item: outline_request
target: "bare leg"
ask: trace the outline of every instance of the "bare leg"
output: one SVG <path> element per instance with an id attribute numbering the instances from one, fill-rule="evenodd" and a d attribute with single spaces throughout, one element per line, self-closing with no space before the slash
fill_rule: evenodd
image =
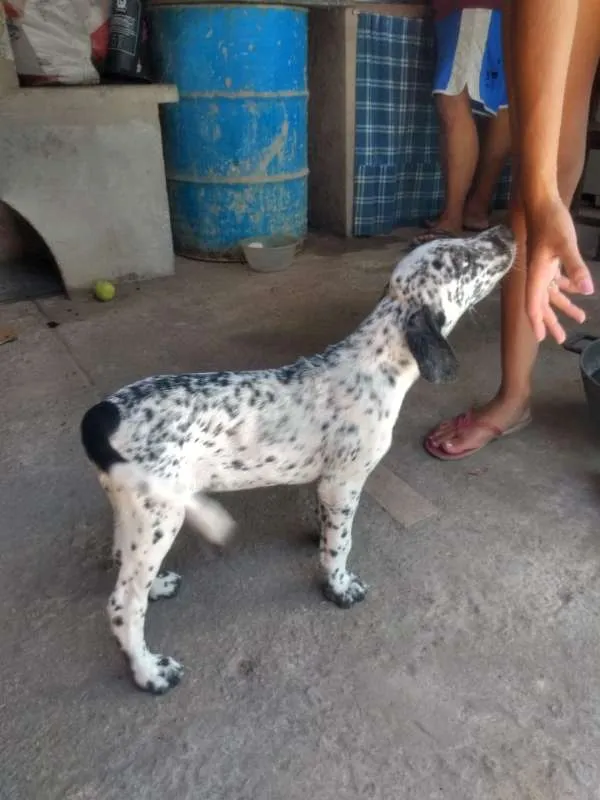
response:
<path id="1" fill-rule="evenodd" d="M 476 424 L 458 429 L 452 422 L 444 422 L 436 428 L 428 438 L 429 442 L 446 453 L 455 455 L 484 446 L 494 435 L 488 425 L 504 430 L 512 426 L 522 417 L 530 402 L 532 374 L 538 347 L 525 311 L 526 259 L 526 235 L 524 218 L 519 198 L 515 197 L 512 202 L 511 220 L 518 243 L 518 256 L 514 267 L 504 281 L 502 289 L 502 378 L 499 392 L 489 403 L 474 412 L 474 420 L 487 424 L 480 426 Z M 559 158 L 559 188 L 563 199 L 569 206 L 582 171 L 585 153 L 585 143 L 591 91 L 600 53 L 600 8 L 594 0 L 581 0 L 579 18 L 576 31 L 565 95 Z M 508 98 L 512 98 L 512 76 L 507 68 Z M 511 126 L 516 126 L 514 103 L 511 103 Z"/>
<path id="2" fill-rule="evenodd" d="M 491 117 L 486 123 L 486 128 L 481 147 L 481 153 L 471 191 L 464 208 L 463 225 L 467 228 L 482 230 L 489 226 L 489 214 L 493 196 L 501 173 L 510 151 L 510 123 L 507 109 L 500 109 L 496 117 Z"/>
<path id="3" fill-rule="evenodd" d="M 461 94 L 454 96 L 435 94 L 435 100 L 441 125 L 440 136 L 441 166 L 445 185 L 445 203 L 441 214 L 434 226 L 455 233 L 460 233 L 462 229 L 464 207 L 477 165 L 479 148 L 477 129 L 472 114 L 468 93 L 465 88 Z"/>

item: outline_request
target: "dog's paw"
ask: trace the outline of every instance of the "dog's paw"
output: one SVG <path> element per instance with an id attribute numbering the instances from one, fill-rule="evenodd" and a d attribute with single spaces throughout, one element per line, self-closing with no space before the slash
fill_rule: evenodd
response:
<path id="1" fill-rule="evenodd" d="M 348 609 L 365 599 L 368 587 L 355 575 L 349 572 L 347 585 L 343 588 L 338 584 L 328 581 L 323 588 L 323 592 L 326 599 L 334 603 L 341 608 Z"/>
<path id="2" fill-rule="evenodd" d="M 174 597 L 178 593 L 182 579 L 180 575 L 174 572 L 165 571 L 159 573 L 153 581 L 149 591 L 149 600 L 154 601 L 160 599 L 166 599 Z"/>
<path id="3" fill-rule="evenodd" d="M 183 672 L 183 666 L 170 657 L 148 653 L 142 662 L 133 667 L 133 680 L 140 689 L 156 695 L 164 694 L 180 682 Z"/>

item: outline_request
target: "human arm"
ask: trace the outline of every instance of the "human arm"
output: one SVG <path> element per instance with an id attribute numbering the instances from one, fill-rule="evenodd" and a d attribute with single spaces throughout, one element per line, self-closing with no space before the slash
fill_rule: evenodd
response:
<path id="1" fill-rule="evenodd" d="M 565 293 L 592 293 L 593 287 L 590 274 L 578 250 L 576 235 L 572 219 L 560 196 L 558 185 L 558 159 L 564 96 L 580 4 L 588 0 L 516 0 L 510 4 L 510 67 L 513 75 L 515 112 L 518 121 L 515 146 L 519 156 L 518 175 L 518 188 L 527 223 L 528 259 L 527 309 L 537 338 L 542 340 L 548 331 L 559 341 L 564 340 L 564 332 L 551 306 L 582 322 L 585 315 L 567 297 Z M 557 278 L 561 262 L 565 273 L 564 277 Z"/>

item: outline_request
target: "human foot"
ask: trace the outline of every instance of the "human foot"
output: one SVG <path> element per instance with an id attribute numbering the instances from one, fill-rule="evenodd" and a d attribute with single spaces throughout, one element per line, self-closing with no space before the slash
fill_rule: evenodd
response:
<path id="1" fill-rule="evenodd" d="M 488 229 L 490 225 L 489 215 L 486 208 L 476 203 L 467 203 L 464 211 L 463 220 L 463 226 L 466 231 L 475 232 L 481 232 Z"/>
<path id="2" fill-rule="evenodd" d="M 445 215 L 442 215 L 435 219 L 431 219 L 423 221 L 423 226 L 428 230 L 438 230 L 453 234 L 456 236 L 460 236 L 462 232 L 462 226 L 461 221 Z"/>
<path id="3" fill-rule="evenodd" d="M 424 447 L 429 454 L 441 460 L 458 460 L 474 454 L 494 440 L 520 431 L 532 421 L 528 403 L 511 404 L 495 399 L 484 407 L 472 410 L 451 420 L 442 422 L 428 434 L 424 442 Z"/>
<path id="4" fill-rule="evenodd" d="M 426 232 L 416 236 L 409 242 L 409 249 L 413 249 L 419 246 L 427 243 L 444 239 L 450 239 L 457 238 L 458 234 L 452 232 L 438 227 L 433 227 Z"/>

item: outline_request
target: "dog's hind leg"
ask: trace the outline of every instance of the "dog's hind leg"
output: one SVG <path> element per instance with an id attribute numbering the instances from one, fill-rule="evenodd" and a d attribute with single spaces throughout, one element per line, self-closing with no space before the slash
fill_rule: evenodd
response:
<path id="1" fill-rule="evenodd" d="M 119 535 L 123 544 L 118 579 L 108 605 L 108 609 L 112 632 L 129 660 L 134 680 L 138 687 L 160 695 L 179 682 L 182 672 L 182 666 L 171 658 L 150 652 L 145 642 L 144 631 L 145 616 L 150 593 L 154 599 L 160 596 L 171 596 L 178 587 L 178 576 L 167 573 L 159 574 L 160 566 L 182 525 L 186 508 L 174 506 L 133 488 L 124 488 L 120 493 L 114 493 L 113 498 L 119 507 L 114 510 L 121 529 Z"/>
<path id="2" fill-rule="evenodd" d="M 159 599 L 169 599 L 173 597 L 178 593 L 182 579 L 180 575 L 172 571 L 160 571 L 154 579 L 150 588 L 148 597 L 150 601 L 155 601 Z"/>
<path id="3" fill-rule="evenodd" d="M 101 472 L 99 479 L 101 485 L 105 492 L 113 510 L 114 534 L 113 532 L 112 555 L 113 562 L 116 567 L 121 567 L 123 551 L 127 534 L 127 522 L 123 514 L 124 509 L 123 504 L 119 502 L 119 495 L 123 489 L 115 487 L 107 474 Z"/>
<path id="4" fill-rule="evenodd" d="M 217 545 L 225 544 L 235 526 L 234 520 L 218 502 L 201 493 L 189 496 L 185 505 L 185 517 L 189 524 L 200 531 L 207 540 Z M 181 576 L 174 572 L 163 571 L 158 573 L 149 590 L 149 599 L 153 601 L 158 599 L 175 597 L 181 584 Z"/>
<path id="5" fill-rule="evenodd" d="M 114 531 L 112 553 L 114 564 L 120 569 L 123 558 L 123 551 L 128 548 L 135 552 L 138 548 L 135 540 L 133 527 L 128 520 L 130 515 L 126 503 L 119 502 L 119 494 L 125 490 L 121 487 L 114 487 L 108 475 L 102 475 L 100 481 L 112 505 L 114 517 Z M 153 601 L 162 598 L 170 598 L 176 595 L 181 584 L 181 576 L 174 572 L 164 572 L 158 573 L 149 590 L 149 600 Z"/>
<path id="6" fill-rule="evenodd" d="M 320 552 L 320 564 L 325 574 L 326 582 L 324 588 L 325 597 L 342 608 L 349 608 L 364 599 L 367 588 L 357 576 L 347 570 L 347 560 L 352 546 L 352 526 L 364 482 L 344 483 L 337 477 L 327 477 L 322 479 L 317 488 L 318 494 L 321 529 Z"/>

